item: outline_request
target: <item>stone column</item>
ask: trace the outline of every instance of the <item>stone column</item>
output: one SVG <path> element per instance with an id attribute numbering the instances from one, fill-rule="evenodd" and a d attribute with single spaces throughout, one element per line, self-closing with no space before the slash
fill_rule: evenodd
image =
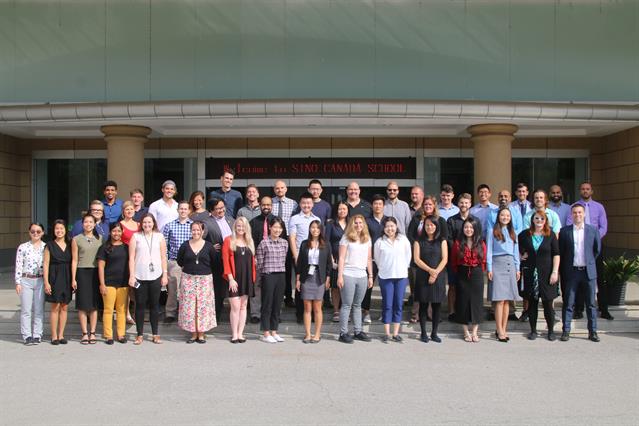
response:
<path id="1" fill-rule="evenodd" d="M 118 198 L 125 200 L 129 198 L 129 193 L 132 189 L 137 188 L 144 189 L 144 144 L 147 140 L 147 136 L 151 133 L 151 129 L 143 126 L 123 125 L 105 125 L 100 128 L 107 145 L 107 179 L 115 181 L 118 185 Z"/>
<path id="2" fill-rule="evenodd" d="M 511 152 L 512 144 L 515 138 L 514 133 L 518 130 L 518 126 L 511 124 L 480 124 L 467 127 L 467 131 L 471 135 L 474 151 L 474 186 L 484 183 L 490 186 L 492 194 L 491 201 L 497 203 L 498 192 L 502 189 L 512 190 L 512 170 L 511 166 L 512 158 Z"/>

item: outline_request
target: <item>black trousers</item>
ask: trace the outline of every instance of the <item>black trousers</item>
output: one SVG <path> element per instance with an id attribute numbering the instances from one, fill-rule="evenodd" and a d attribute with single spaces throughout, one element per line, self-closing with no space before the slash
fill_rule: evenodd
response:
<path id="1" fill-rule="evenodd" d="M 224 301 L 228 294 L 228 281 L 225 280 L 220 272 L 214 271 L 212 275 L 213 280 L 214 294 L 215 306 L 216 318 L 218 322 L 220 321 L 224 312 Z"/>
<path id="2" fill-rule="evenodd" d="M 539 303 L 539 298 L 533 298 L 528 298 L 529 305 L 528 310 L 530 327 L 532 332 L 537 332 L 538 309 Z M 542 300 L 544 311 L 544 317 L 546 321 L 547 327 L 549 332 L 552 332 L 554 327 L 554 321 L 555 313 L 552 300 Z"/>
<path id="3" fill-rule="evenodd" d="M 438 327 L 440 321 L 441 311 L 441 303 L 430 303 L 432 308 L 432 329 L 431 336 L 437 335 Z M 426 332 L 427 312 L 429 303 L 425 302 L 419 302 L 419 318 L 421 331 L 421 335 L 424 336 L 427 334 Z"/>
<path id="4" fill-rule="evenodd" d="M 261 325 L 260 329 L 263 331 L 277 331 L 280 322 L 281 306 L 285 288 L 285 273 L 273 273 L 261 275 Z"/>
<path id="5" fill-rule="evenodd" d="M 135 318 L 137 335 L 141 337 L 144 333 L 144 324 L 145 310 L 148 303 L 150 320 L 153 335 L 158 335 L 159 302 L 161 290 L 161 277 L 158 278 L 154 280 L 138 280 L 140 286 L 135 289 L 135 296 L 136 300 L 135 309 Z"/>
<path id="6" fill-rule="evenodd" d="M 294 278 L 293 275 L 295 268 L 291 251 L 289 250 L 286 259 L 285 266 L 286 274 L 285 289 L 284 296 L 286 301 L 293 301 L 292 292 L 293 287 L 292 284 Z"/>
<path id="7" fill-rule="evenodd" d="M 362 302 L 361 307 L 363 310 L 369 311 L 371 306 L 371 299 L 373 287 L 369 288 L 368 288 L 365 294 L 364 298 Z M 378 269 L 375 263 L 373 261 L 373 282 L 375 281 L 378 275 Z"/>

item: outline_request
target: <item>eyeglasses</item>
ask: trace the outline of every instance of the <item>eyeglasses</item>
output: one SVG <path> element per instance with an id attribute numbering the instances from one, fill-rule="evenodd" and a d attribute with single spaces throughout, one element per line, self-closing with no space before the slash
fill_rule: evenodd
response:
<path id="1" fill-rule="evenodd" d="M 398 189 L 394 189 L 391 188 L 387 189 L 387 192 L 398 192 Z"/>
<path id="2" fill-rule="evenodd" d="M 95 212 L 103 212 L 103 209 L 90 209 L 90 211 Z"/>
<path id="3" fill-rule="evenodd" d="M 534 217 L 533 220 L 538 221 L 545 221 L 545 218 L 539 217 Z"/>
<path id="4" fill-rule="evenodd" d="M 30 233 L 31 235 L 35 235 L 42 234 L 43 232 L 39 230 L 31 230 Z"/>

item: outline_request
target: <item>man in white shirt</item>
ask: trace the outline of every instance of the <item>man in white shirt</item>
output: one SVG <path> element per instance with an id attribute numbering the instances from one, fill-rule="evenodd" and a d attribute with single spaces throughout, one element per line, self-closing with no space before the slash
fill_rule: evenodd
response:
<path id="1" fill-rule="evenodd" d="M 484 239 L 487 232 L 487 222 L 491 211 L 497 208 L 498 206 L 490 202 L 491 192 L 490 187 L 486 184 L 480 184 L 477 188 L 477 194 L 479 202 L 474 206 L 470 209 L 470 214 L 476 217 L 479 221 L 482 226 Z"/>
<path id="2" fill-rule="evenodd" d="M 399 188 L 397 182 L 391 180 L 387 185 L 386 192 L 387 190 L 387 197 L 384 203 L 383 214 L 386 216 L 395 218 L 397 222 L 399 232 L 406 235 L 408 226 L 411 222 L 412 216 L 409 205 L 398 198 L 399 192 Z"/>
<path id="3" fill-rule="evenodd" d="M 439 213 L 440 216 L 447 220 L 451 217 L 459 213 L 459 208 L 453 204 L 454 194 L 454 190 L 452 186 L 448 184 L 444 184 L 441 186 L 440 197 L 440 203 L 438 207 Z"/>
<path id="4" fill-rule="evenodd" d="M 149 212 L 155 217 L 159 232 L 162 232 L 165 225 L 170 222 L 178 218 L 178 202 L 173 199 L 177 192 L 175 181 L 167 180 L 162 184 L 162 189 L 163 197 L 160 199 L 152 203 L 149 208 Z"/>

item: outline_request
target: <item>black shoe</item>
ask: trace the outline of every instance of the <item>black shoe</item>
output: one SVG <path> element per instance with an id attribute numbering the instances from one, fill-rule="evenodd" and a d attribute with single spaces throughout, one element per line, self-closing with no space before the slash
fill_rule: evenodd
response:
<path id="1" fill-rule="evenodd" d="M 239 343 L 241 344 L 246 342 L 246 339 L 240 339 L 242 338 L 238 339 L 238 343 Z"/>
<path id="2" fill-rule="evenodd" d="M 67 339 L 63 338 L 61 339 L 59 339 L 59 343 L 63 345 L 66 345 L 68 343 Z"/>
<path id="3" fill-rule="evenodd" d="M 199 338 L 194 341 L 199 344 L 204 344 L 206 343 L 206 339 L 199 339 Z"/>
<path id="4" fill-rule="evenodd" d="M 24 341 L 24 345 L 29 346 L 34 345 L 34 342 L 32 337 L 27 337 Z"/>
<path id="5" fill-rule="evenodd" d="M 602 311 L 601 316 L 601 318 L 608 320 L 614 320 L 614 317 L 607 311 Z"/>
<path id="6" fill-rule="evenodd" d="M 536 340 L 537 336 L 538 336 L 537 332 L 533 331 L 531 331 L 527 336 L 528 340 Z"/>
<path id="7" fill-rule="evenodd" d="M 123 338 L 118 338 L 117 341 L 121 344 L 126 344 L 127 342 L 127 338 L 125 337 L 121 337 Z"/>
<path id="8" fill-rule="evenodd" d="M 353 337 L 352 337 L 348 334 L 340 334 L 340 335 L 338 340 L 343 343 L 352 344 L 353 342 Z"/>
<path id="9" fill-rule="evenodd" d="M 527 310 L 525 312 L 524 310 L 519 318 L 520 323 L 521 322 L 525 322 L 529 320 L 529 314 Z"/>
<path id="10" fill-rule="evenodd" d="M 567 342 L 565 341 L 569 341 L 570 337 L 570 333 L 566 331 L 564 331 L 561 336 L 560 339 L 560 341 Z"/>
<path id="11" fill-rule="evenodd" d="M 573 319 L 583 319 L 584 315 L 583 316 L 583 312 L 574 312 L 573 317 Z"/>
<path id="12" fill-rule="evenodd" d="M 255 324 L 260 323 L 260 318 L 253 316 L 252 318 L 251 316 L 250 323 Z"/>
<path id="13" fill-rule="evenodd" d="M 424 334 L 423 333 L 420 337 L 420 341 L 425 342 L 423 343 L 427 343 L 429 342 L 429 338 L 428 335 Z"/>
<path id="14" fill-rule="evenodd" d="M 549 332 L 547 336 L 547 339 L 550 341 L 556 341 L 557 338 L 554 332 Z"/>
<path id="15" fill-rule="evenodd" d="M 440 343 L 441 343 L 442 340 L 441 339 L 437 334 L 431 334 L 430 338 L 433 342 Z"/>
<path id="16" fill-rule="evenodd" d="M 367 334 L 362 331 L 358 333 L 355 333 L 354 335 L 354 339 L 355 339 L 366 342 L 370 342 L 371 340 L 371 339 Z"/>
<path id="17" fill-rule="evenodd" d="M 393 337 L 392 335 L 392 340 L 397 343 L 403 343 L 403 338 L 399 335 L 394 335 Z"/>
<path id="18" fill-rule="evenodd" d="M 33 338 L 33 344 L 36 345 L 40 344 L 41 342 L 41 338 L 37 337 L 35 338 Z"/>
<path id="19" fill-rule="evenodd" d="M 391 339 L 389 335 L 384 335 L 381 339 L 382 343 L 388 344 L 390 343 L 390 339 Z"/>
<path id="20" fill-rule="evenodd" d="M 51 340 L 51 344 L 54 345 L 59 345 L 60 343 L 61 342 L 57 339 L 53 339 L 55 340 Z"/>
<path id="21" fill-rule="evenodd" d="M 192 344 L 195 343 L 197 339 L 190 338 L 186 340 L 187 345 L 188 344 Z"/>
<path id="22" fill-rule="evenodd" d="M 164 320 L 164 324 L 170 324 L 176 321 L 176 319 L 175 318 L 171 316 L 166 316 Z"/>
<path id="23" fill-rule="evenodd" d="M 233 344 L 237 344 L 239 343 L 239 339 L 232 339 L 229 341 Z"/>
<path id="24" fill-rule="evenodd" d="M 600 342 L 600 338 L 598 337 L 597 332 L 590 332 L 588 338 L 590 341 L 595 342 Z"/>
<path id="25" fill-rule="evenodd" d="M 104 342 L 108 345 L 112 345 L 114 344 L 114 340 L 112 339 L 108 339 Z"/>
<path id="26" fill-rule="evenodd" d="M 294 300 L 289 298 L 290 299 L 285 299 L 285 306 L 291 308 L 296 306 Z"/>
<path id="27" fill-rule="evenodd" d="M 454 322 L 456 321 L 456 317 L 455 313 L 450 313 L 448 316 L 448 321 L 450 322 Z"/>

